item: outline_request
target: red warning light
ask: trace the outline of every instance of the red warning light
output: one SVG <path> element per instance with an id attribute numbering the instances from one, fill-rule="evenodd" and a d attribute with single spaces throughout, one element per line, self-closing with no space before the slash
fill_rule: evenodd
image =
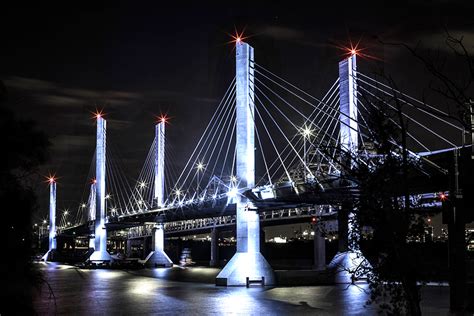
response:
<path id="1" fill-rule="evenodd" d="M 439 193 L 438 198 L 439 196 L 440 201 L 442 201 L 442 202 L 447 200 L 447 196 L 444 192 L 440 192 L 442 193 Z"/>
<path id="2" fill-rule="evenodd" d="M 96 184 L 97 182 L 97 180 L 95 178 L 91 180 L 91 184 Z"/>
<path id="3" fill-rule="evenodd" d="M 50 174 L 47 176 L 45 176 L 46 180 L 45 182 L 49 184 L 51 184 L 56 183 L 57 179 L 55 174 Z"/>
<path id="4" fill-rule="evenodd" d="M 311 222 L 311 224 L 316 224 L 317 222 L 317 218 L 316 217 L 312 217 Z"/>

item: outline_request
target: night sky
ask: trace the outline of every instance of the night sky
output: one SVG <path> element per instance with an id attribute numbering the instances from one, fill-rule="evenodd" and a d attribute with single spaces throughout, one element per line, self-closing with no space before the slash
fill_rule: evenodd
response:
<path id="1" fill-rule="evenodd" d="M 137 176 L 153 138 L 155 116 L 165 112 L 172 119 L 166 133 L 178 159 L 177 166 L 185 162 L 235 73 L 234 54 L 229 34 L 245 29 L 247 40 L 255 49 L 255 58 L 258 63 L 287 78 L 305 90 L 317 96 L 326 91 L 337 75 L 337 62 L 343 58 L 344 52 L 336 47 L 360 41 L 360 46 L 369 54 L 384 62 L 384 67 L 411 95 L 420 96 L 428 84 L 427 74 L 405 50 L 396 47 L 384 48 L 377 39 L 412 44 L 421 41 L 423 47 L 444 50 L 442 25 L 446 25 L 455 34 L 464 34 L 467 49 L 474 50 L 474 1 L 410 1 L 408 5 L 398 1 L 391 5 L 384 4 L 370 5 L 354 1 L 355 5 L 347 5 L 339 1 L 314 2 L 311 7 L 291 1 L 266 3 L 239 2 L 238 6 L 211 5 L 202 1 L 172 5 L 167 2 L 94 3 L 65 1 L 60 4 L 43 1 L 34 4 L 20 3 L 15 7 L 1 5 L 1 41 L 0 78 L 7 88 L 11 106 L 19 117 L 37 120 L 39 128 L 50 136 L 52 144 L 50 162 L 41 169 L 41 173 L 55 172 L 59 176 L 58 209 L 75 209 L 82 198 L 95 145 L 95 126 L 91 111 L 104 108 L 108 122 L 108 139 L 118 147 L 124 163 L 125 173 L 131 178 Z M 37 187 L 41 208 L 39 218 L 47 213 L 47 185 L 38 181 Z M 371 71 L 381 65 L 376 60 L 359 61 L 360 69 Z"/>

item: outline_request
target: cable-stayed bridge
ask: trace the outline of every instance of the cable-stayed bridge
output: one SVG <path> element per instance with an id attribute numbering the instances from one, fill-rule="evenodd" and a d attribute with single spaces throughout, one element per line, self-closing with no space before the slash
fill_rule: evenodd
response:
<path id="1" fill-rule="evenodd" d="M 347 206 L 347 201 L 357 197 L 358 188 L 349 171 L 363 164 L 369 168 L 383 157 L 377 151 L 377 131 L 374 127 L 374 119 L 387 120 L 396 128 L 403 131 L 410 158 L 417 161 L 419 167 L 410 174 L 410 192 L 419 194 L 411 198 L 420 208 L 434 205 L 435 193 L 449 191 L 448 172 L 443 164 L 438 162 L 436 154 L 456 150 L 465 144 L 465 128 L 445 111 L 414 98 L 396 89 L 381 78 L 364 74 L 357 70 L 357 53 L 352 54 L 339 63 L 339 74 L 322 97 L 313 96 L 281 76 L 254 61 L 254 49 L 245 42 L 236 41 L 236 73 L 184 166 L 178 168 L 172 148 L 178 144 L 166 144 L 166 117 L 155 126 L 155 135 L 140 173 L 133 183 L 123 174 L 117 152 L 106 140 L 106 118 L 97 113 L 97 143 L 90 174 L 94 179 L 88 186 L 88 194 L 75 213 L 75 223 L 68 225 L 63 213 L 56 229 L 56 183 L 51 179 L 50 232 L 50 250 L 56 248 L 54 239 L 57 234 L 91 234 L 90 248 L 95 249 L 89 260 L 111 260 L 107 250 L 107 231 L 136 228 L 154 222 L 147 233 L 153 236 L 154 249 L 147 259 L 151 263 L 167 265 L 172 264 L 164 252 L 164 231 L 170 232 L 196 230 L 224 225 L 236 225 L 237 253 L 217 277 L 217 284 L 244 285 L 246 278 L 262 278 L 267 285 L 275 282 L 271 268 L 260 253 L 259 243 L 260 221 L 299 219 L 339 214 L 339 229 L 348 231 L 347 212 L 338 212 Z M 404 147 L 399 140 L 388 134 L 391 143 L 401 156 Z M 205 224 L 199 227 L 191 228 L 196 221 Z M 339 236 L 347 238 L 347 232 Z M 287 212 L 288 216 L 278 216 Z"/>

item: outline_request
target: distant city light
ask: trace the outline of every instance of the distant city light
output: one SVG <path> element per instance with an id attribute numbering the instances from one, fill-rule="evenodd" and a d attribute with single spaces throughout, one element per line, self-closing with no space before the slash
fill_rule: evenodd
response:
<path id="1" fill-rule="evenodd" d="M 233 175 L 230 177 L 231 182 L 236 182 L 237 181 L 237 177 Z"/>
<path id="2" fill-rule="evenodd" d="M 43 220 L 43 224 L 46 224 L 48 222 L 45 220 Z"/>
<path id="3" fill-rule="evenodd" d="M 181 192 L 178 188 L 175 192 L 175 195 L 179 197 L 181 194 Z"/>
<path id="4" fill-rule="evenodd" d="M 139 188 L 143 188 L 147 185 L 146 184 L 143 180 L 142 182 L 140 182 L 139 186 L 141 187 Z"/>
<path id="5" fill-rule="evenodd" d="M 84 204 L 83 202 L 81 205 L 81 208 L 85 208 L 86 206 L 85 202 Z"/>
<path id="6" fill-rule="evenodd" d="M 68 211 L 66 211 L 68 210 L 64 211 L 64 215 L 68 215 Z"/>
<path id="7" fill-rule="evenodd" d="M 108 193 L 105 197 L 105 199 L 110 199 L 111 197 L 110 193 L 109 195 Z"/>
<path id="8" fill-rule="evenodd" d="M 97 182 L 97 181 L 94 177 L 91 181 L 92 184 L 96 184 Z"/>

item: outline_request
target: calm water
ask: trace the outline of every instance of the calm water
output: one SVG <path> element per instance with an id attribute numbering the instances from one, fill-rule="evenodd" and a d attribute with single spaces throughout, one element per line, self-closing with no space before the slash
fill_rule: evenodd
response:
<path id="1" fill-rule="evenodd" d="M 167 275 L 167 269 L 130 271 L 112 270 L 83 270 L 64 265 L 39 263 L 44 271 L 45 275 L 53 290 L 55 298 L 50 297 L 48 289 L 44 287 L 36 302 L 37 311 L 42 314 L 127 315 L 147 314 L 178 315 L 238 314 L 247 315 L 366 315 L 376 314 L 376 307 L 363 308 L 368 296 L 365 285 L 357 286 L 338 285 L 334 286 L 324 286 L 267 288 L 255 287 L 249 289 L 237 287 L 233 288 L 217 287 L 213 284 L 171 281 L 161 278 Z M 430 287 L 425 290 L 424 313 L 447 315 L 448 300 L 448 287 Z M 188 274 L 196 274 L 198 279 L 212 278 L 216 270 L 201 268 L 192 268 L 187 271 Z"/>

